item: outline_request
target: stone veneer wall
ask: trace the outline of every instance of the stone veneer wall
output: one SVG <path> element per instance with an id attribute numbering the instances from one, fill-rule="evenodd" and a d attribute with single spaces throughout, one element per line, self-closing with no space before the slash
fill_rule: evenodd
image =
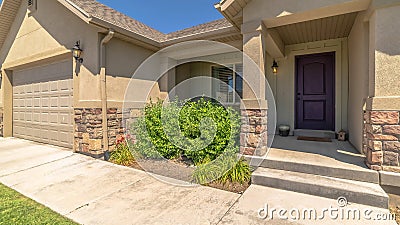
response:
<path id="1" fill-rule="evenodd" d="M 102 109 L 98 108 L 76 108 L 74 111 L 74 146 L 75 151 L 91 155 L 96 157 L 100 157 L 104 154 L 102 120 Z M 264 156 L 267 152 L 268 135 L 267 130 L 267 110 L 253 109 L 249 109 L 245 110 L 241 110 L 242 118 L 241 117 L 242 122 L 240 138 L 240 152 L 245 155 Z M 116 108 L 110 108 L 107 110 L 108 128 L 109 148 L 111 151 L 115 148 L 116 140 L 125 134 L 125 127 L 130 125 L 140 114 L 140 109 L 132 109 L 124 111 Z"/>
<path id="2" fill-rule="evenodd" d="M 103 140 L 102 117 L 102 109 L 98 108 L 78 108 L 74 110 L 74 139 L 75 151 L 81 152 L 87 154 L 97 157 L 101 157 L 104 152 Z M 124 135 L 125 130 L 124 127 L 127 121 L 123 121 L 123 113 L 121 109 L 113 108 L 109 108 L 107 111 L 108 128 L 108 132 L 109 150 L 114 150 L 117 138 Z"/>
<path id="3" fill-rule="evenodd" d="M 240 137 L 240 153 L 245 155 L 264 156 L 267 152 L 268 135 L 267 130 L 267 110 L 253 109 L 248 109 L 244 110 L 241 110 L 242 120 L 241 132 Z"/>
<path id="4" fill-rule="evenodd" d="M 400 111 L 367 111 L 364 116 L 364 152 L 367 156 L 366 163 L 368 167 L 374 170 L 382 170 L 400 172 Z"/>

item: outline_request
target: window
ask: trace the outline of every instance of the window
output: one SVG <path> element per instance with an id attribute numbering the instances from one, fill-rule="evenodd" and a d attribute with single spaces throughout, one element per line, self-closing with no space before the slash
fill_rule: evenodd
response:
<path id="1" fill-rule="evenodd" d="M 227 67 L 223 66 L 213 66 L 212 71 L 213 77 L 219 80 L 219 82 L 215 82 L 218 84 L 213 84 L 213 93 L 215 98 L 222 103 L 228 103 L 235 104 L 240 103 L 240 100 L 243 96 L 243 80 L 242 76 L 243 72 L 243 68 L 242 64 L 235 64 L 233 65 L 228 65 Z"/>

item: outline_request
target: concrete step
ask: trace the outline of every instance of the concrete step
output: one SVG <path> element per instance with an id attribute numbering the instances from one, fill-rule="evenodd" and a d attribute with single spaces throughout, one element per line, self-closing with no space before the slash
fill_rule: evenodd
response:
<path id="1" fill-rule="evenodd" d="M 300 136 L 313 137 L 326 138 L 335 139 L 336 137 L 336 133 L 333 131 L 314 130 L 307 130 L 299 129 L 295 129 L 293 132 L 294 136 Z"/>
<path id="2" fill-rule="evenodd" d="M 318 175 L 351 180 L 379 184 L 379 173 L 376 171 L 370 170 L 366 168 L 353 166 L 351 167 L 346 167 L 330 166 L 329 164 L 323 165 L 317 164 L 312 162 L 300 161 L 292 161 L 281 159 L 275 159 L 271 156 L 266 158 L 248 157 L 247 160 L 254 166 L 272 169 L 288 171 L 310 174 Z"/>
<path id="3" fill-rule="evenodd" d="M 252 184 L 253 184 L 295 192 L 307 194 L 334 199 L 338 199 L 340 197 L 346 197 L 349 203 L 356 203 L 386 209 L 388 208 L 388 196 L 382 188 L 377 184 L 330 177 L 311 174 L 300 173 L 291 171 L 286 171 L 259 167 L 252 175 Z"/>

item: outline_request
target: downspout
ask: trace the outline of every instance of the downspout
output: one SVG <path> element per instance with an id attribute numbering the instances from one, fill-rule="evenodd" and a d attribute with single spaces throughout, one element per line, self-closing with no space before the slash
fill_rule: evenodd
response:
<path id="1" fill-rule="evenodd" d="M 109 147 L 108 132 L 107 106 L 107 96 L 106 75 L 106 44 L 112 39 L 114 35 L 114 30 L 110 29 L 107 35 L 101 40 L 100 47 L 100 80 L 101 94 L 102 116 L 102 122 L 103 138 L 103 142 L 105 154 L 108 154 Z"/>

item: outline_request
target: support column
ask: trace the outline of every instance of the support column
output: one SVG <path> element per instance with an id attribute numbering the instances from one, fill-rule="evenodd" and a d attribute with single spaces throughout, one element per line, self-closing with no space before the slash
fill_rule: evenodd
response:
<path id="1" fill-rule="evenodd" d="M 398 14 L 400 6 L 392 6 L 388 7 L 382 6 L 375 10 L 370 19 L 370 69 L 369 96 L 364 121 L 364 151 L 367 157 L 366 162 L 369 168 L 376 170 L 383 170 L 400 172 L 400 91 L 399 86 L 400 78 L 400 39 L 398 39 L 400 31 L 392 28 L 400 26 L 400 17 Z"/>
<path id="2" fill-rule="evenodd" d="M 3 137 L 12 137 L 13 133 L 13 115 L 12 117 L 13 111 L 13 97 L 12 76 L 12 72 L 8 70 L 2 70 L 2 82 L 3 98 L 3 102 L 2 123 L 2 133 Z"/>
<path id="3" fill-rule="evenodd" d="M 169 100 L 174 100 L 175 96 L 175 92 L 170 92 L 175 86 L 175 77 L 177 61 L 167 56 L 162 55 L 160 60 L 161 62 L 160 69 L 160 73 L 164 75 L 157 81 L 159 84 L 161 94 L 160 99 L 164 99 L 169 96 L 173 98 Z"/>
<path id="4" fill-rule="evenodd" d="M 244 54 L 243 61 L 243 76 L 244 80 L 243 89 L 243 103 L 241 107 L 242 123 L 240 139 L 240 150 L 242 154 L 247 155 L 262 156 L 266 154 L 267 150 L 268 137 L 267 128 L 267 108 L 265 78 L 264 72 L 265 58 L 265 47 L 263 33 L 263 26 L 261 21 L 242 25 L 243 41 L 243 50 Z"/>

